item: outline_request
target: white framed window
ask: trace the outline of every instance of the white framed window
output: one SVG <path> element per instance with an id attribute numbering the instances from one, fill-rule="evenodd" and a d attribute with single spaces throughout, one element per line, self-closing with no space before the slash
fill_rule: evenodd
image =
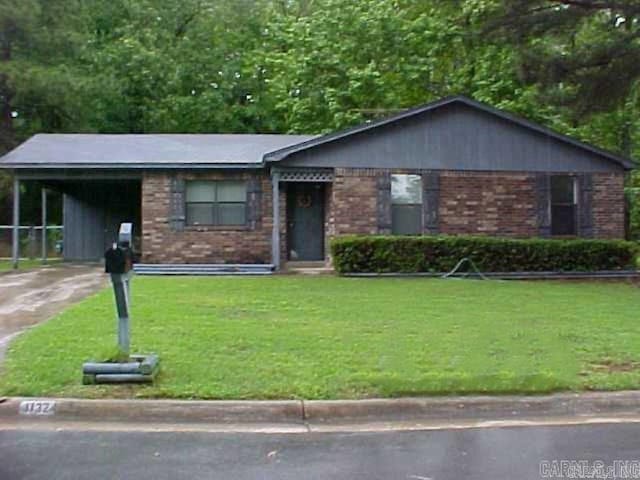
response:
<path id="1" fill-rule="evenodd" d="M 573 236 L 577 235 L 578 196 L 577 187 L 577 179 L 569 175 L 553 175 L 550 180 L 551 184 L 550 197 L 551 219 L 551 234 L 557 236 Z"/>
<path id="2" fill-rule="evenodd" d="M 186 185 L 186 221 L 187 225 L 237 226 L 246 224 L 246 203 L 247 191 L 246 182 L 242 181 L 188 181 Z"/>
<path id="3" fill-rule="evenodd" d="M 422 220 L 422 179 L 420 175 L 410 174 L 393 174 L 391 177 L 391 204 L 392 226 L 392 233 L 398 235 L 421 234 L 423 229 Z"/>

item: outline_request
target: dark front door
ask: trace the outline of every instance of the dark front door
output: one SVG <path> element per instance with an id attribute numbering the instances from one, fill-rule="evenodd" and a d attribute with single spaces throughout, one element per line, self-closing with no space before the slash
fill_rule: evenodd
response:
<path id="1" fill-rule="evenodd" d="M 288 254 L 289 260 L 310 261 L 324 260 L 324 185 L 312 183 L 290 183 L 287 189 L 288 246 Z"/>

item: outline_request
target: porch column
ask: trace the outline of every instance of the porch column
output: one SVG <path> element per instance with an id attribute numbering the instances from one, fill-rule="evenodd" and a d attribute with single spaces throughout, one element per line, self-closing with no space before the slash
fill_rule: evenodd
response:
<path id="1" fill-rule="evenodd" d="M 279 188 L 280 174 L 276 172 L 272 172 L 272 203 L 273 211 L 272 234 L 272 260 L 275 270 L 280 270 L 280 216 L 279 193 Z"/>
<path id="2" fill-rule="evenodd" d="M 46 263 L 47 259 L 47 191 L 45 187 L 42 187 L 41 192 L 41 199 L 42 203 L 41 208 L 42 212 L 42 233 L 41 240 L 42 242 L 41 247 L 42 259 L 42 263 Z"/>
<path id="3" fill-rule="evenodd" d="M 19 262 L 19 236 L 20 214 L 20 182 L 17 176 L 14 176 L 13 195 L 13 218 L 12 241 L 12 260 L 13 268 L 17 270 Z"/>

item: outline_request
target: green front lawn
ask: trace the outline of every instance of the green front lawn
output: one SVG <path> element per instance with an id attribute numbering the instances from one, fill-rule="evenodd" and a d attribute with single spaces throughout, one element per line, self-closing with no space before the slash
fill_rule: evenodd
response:
<path id="1" fill-rule="evenodd" d="M 116 325 L 110 288 L 73 307 L 56 318 L 18 337 L 10 347 L 0 385 L 0 395 L 128 396 L 198 398 L 345 398 L 462 393 L 538 393 L 563 390 L 640 388 L 640 289 L 624 283 L 522 282 L 410 279 L 355 279 L 331 277 L 278 276 L 267 278 L 169 278 L 137 277 L 133 283 L 133 352 L 160 354 L 162 370 L 154 387 L 81 386 L 81 364 L 88 359 L 103 360 L 113 352 Z"/>

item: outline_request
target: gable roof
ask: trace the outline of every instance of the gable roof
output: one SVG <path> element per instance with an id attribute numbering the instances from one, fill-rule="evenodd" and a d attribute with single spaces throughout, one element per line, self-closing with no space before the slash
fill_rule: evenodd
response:
<path id="1" fill-rule="evenodd" d="M 306 135 L 226 134 L 37 134 L 10 152 L 0 159 L 0 168 L 173 168 L 177 167 L 196 168 L 231 168 L 254 167 L 262 164 L 265 153 L 305 141 L 314 137 Z"/>
<path id="2" fill-rule="evenodd" d="M 522 127 L 539 133 L 563 143 L 571 145 L 602 157 L 626 169 L 634 169 L 634 163 L 629 159 L 581 141 L 515 115 L 463 96 L 451 96 L 418 107 L 412 108 L 395 115 L 339 131 L 320 136 L 267 153 L 264 158 L 265 162 L 275 162 L 283 160 L 295 153 L 318 147 L 355 135 L 382 127 L 454 104 L 462 104 L 477 110 L 485 112 Z"/>
<path id="3" fill-rule="evenodd" d="M 592 153 L 624 169 L 631 169 L 635 166 L 631 160 L 578 140 L 517 116 L 463 96 L 452 96 L 404 111 L 396 115 L 322 136 L 301 135 L 247 134 L 37 134 L 10 152 L 0 158 L 0 168 L 16 169 L 119 168 L 257 168 L 266 163 L 280 161 L 298 152 L 318 148 L 345 138 L 382 127 L 454 104 L 460 104 L 494 116 L 567 145 Z"/>

